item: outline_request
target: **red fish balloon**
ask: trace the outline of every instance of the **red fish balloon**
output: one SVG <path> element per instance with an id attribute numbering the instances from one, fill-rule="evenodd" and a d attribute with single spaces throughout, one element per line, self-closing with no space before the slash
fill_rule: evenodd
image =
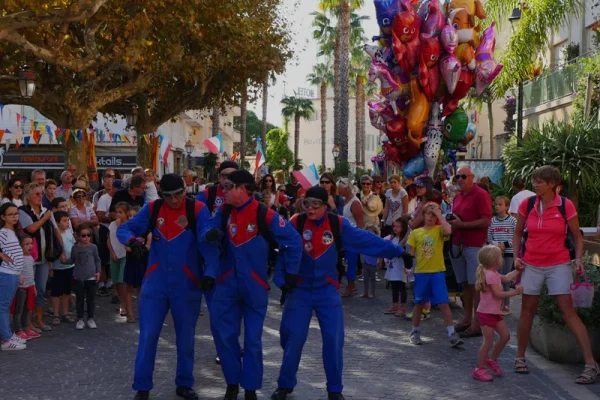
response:
<path id="1" fill-rule="evenodd" d="M 429 101 L 433 101 L 440 82 L 440 72 L 438 62 L 441 50 L 437 36 L 423 40 L 420 44 L 419 51 L 419 65 L 418 70 L 419 82 L 423 91 L 423 92 Z"/>
<path id="2" fill-rule="evenodd" d="M 490 26 L 484 30 L 479 46 L 478 46 L 475 54 L 476 64 L 475 77 L 476 95 L 480 96 L 501 71 L 504 65 L 497 63 L 494 59 L 495 37 L 494 27 L 496 22 L 492 22 Z"/>
<path id="3" fill-rule="evenodd" d="M 466 96 L 472 85 L 473 81 L 473 73 L 465 66 L 463 66 L 460 72 L 460 76 L 455 90 L 453 94 L 448 96 L 444 99 L 442 116 L 444 117 L 452 113 L 458 106 L 459 101 Z M 410 115 L 410 109 L 409 111 L 409 117 Z"/>
<path id="4" fill-rule="evenodd" d="M 444 26 L 446 26 L 446 22 L 443 14 L 438 0 L 430 0 L 428 6 L 428 10 L 426 18 L 423 20 L 420 31 L 420 40 L 423 41 L 427 39 L 439 36 Z"/>

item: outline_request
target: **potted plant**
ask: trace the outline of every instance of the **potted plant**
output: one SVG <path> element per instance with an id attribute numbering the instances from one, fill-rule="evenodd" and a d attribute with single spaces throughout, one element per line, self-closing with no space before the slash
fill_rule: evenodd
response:
<path id="1" fill-rule="evenodd" d="M 534 319 L 530 339 L 531 346 L 549 360 L 562 363 L 584 363 L 584 358 L 579 346 L 576 341 L 575 337 L 566 326 L 555 300 L 547 294 L 547 289 L 544 285 L 539 300 L 538 314 Z M 583 261 L 587 277 L 589 282 L 595 284 L 595 292 L 594 299 L 591 309 L 577 308 L 576 311 L 588 331 L 594 357 L 600 360 L 600 268 L 591 263 L 591 258 L 586 254 Z"/>

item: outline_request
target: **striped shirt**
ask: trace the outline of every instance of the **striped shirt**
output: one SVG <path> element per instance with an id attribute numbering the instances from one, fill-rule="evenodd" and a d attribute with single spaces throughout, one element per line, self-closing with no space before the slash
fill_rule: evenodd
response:
<path id="1" fill-rule="evenodd" d="M 35 285 L 34 278 L 34 267 L 35 261 L 31 255 L 23 255 L 23 269 L 21 273 L 23 277 L 24 283 L 18 287 L 25 288 Z"/>
<path id="2" fill-rule="evenodd" d="M 0 231 L 0 248 L 3 254 L 9 257 L 14 262 L 8 263 L 4 261 L 0 264 L 0 272 L 9 274 L 18 275 L 20 274 L 23 268 L 23 252 L 18 238 L 13 230 L 5 228 L 1 228 Z"/>
<path id="3" fill-rule="evenodd" d="M 497 216 L 493 217 L 491 224 L 488 229 L 488 233 L 487 242 L 490 244 L 503 243 L 505 247 L 504 253 L 508 256 L 513 256 L 513 247 L 512 245 L 513 235 L 516 225 L 516 219 L 512 216 L 509 215 L 502 219 Z"/>

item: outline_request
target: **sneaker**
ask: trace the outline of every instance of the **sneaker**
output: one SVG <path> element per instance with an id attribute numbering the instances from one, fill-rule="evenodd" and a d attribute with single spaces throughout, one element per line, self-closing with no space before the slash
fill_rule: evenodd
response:
<path id="1" fill-rule="evenodd" d="M 97 329 L 97 326 L 94 320 L 95 319 L 90 318 L 87 320 L 87 324 L 88 328 L 93 329 Z"/>
<path id="2" fill-rule="evenodd" d="M 449 337 L 449 341 L 452 347 L 455 347 L 463 344 L 463 342 L 460 338 L 458 334 L 455 332 L 453 332 Z"/>
<path id="3" fill-rule="evenodd" d="M 103 297 L 105 297 L 109 295 L 109 290 L 104 286 L 97 290 L 97 295 Z"/>
<path id="4" fill-rule="evenodd" d="M 24 332 L 30 337 L 28 338 L 33 339 L 41 337 L 41 335 L 35 331 L 30 329 L 28 329 Z"/>
<path id="5" fill-rule="evenodd" d="M 17 338 L 18 337 L 26 341 L 27 341 L 32 338 L 30 338 L 25 331 L 22 330 L 16 333 Z"/>
<path id="6" fill-rule="evenodd" d="M 423 309 L 422 312 L 421 316 L 421 320 L 427 320 L 431 319 L 431 317 L 430 310 L 427 310 Z"/>
<path id="7" fill-rule="evenodd" d="M 376 282 L 381 282 L 381 279 L 377 273 L 376 274 Z"/>
<path id="8" fill-rule="evenodd" d="M 20 344 L 25 344 L 27 340 L 20 337 L 15 334 L 14 333 L 10 340 L 16 342 Z"/>
<path id="9" fill-rule="evenodd" d="M 75 329 L 79 330 L 83 330 L 85 326 L 85 324 L 83 320 L 81 319 L 79 319 L 76 324 Z"/>
<path id="10" fill-rule="evenodd" d="M 26 345 L 12 340 L 7 340 L 9 341 L 2 341 L 2 343 L 0 347 L 2 351 L 22 350 L 26 349 Z"/>
<path id="11" fill-rule="evenodd" d="M 410 343 L 414 345 L 422 345 L 423 343 L 420 336 L 420 332 L 416 331 L 414 331 L 410 333 L 409 338 Z"/>
<path id="12" fill-rule="evenodd" d="M 497 376 L 503 376 L 503 372 L 500 368 L 498 364 L 497 360 L 493 360 L 489 358 L 485 361 L 485 367 L 492 371 L 493 374 Z"/>
<path id="13" fill-rule="evenodd" d="M 493 381 L 493 377 L 487 373 L 487 372 L 484 367 L 483 369 L 474 368 L 471 374 L 472 377 L 477 380 L 482 381 L 487 381 L 485 382 Z"/>

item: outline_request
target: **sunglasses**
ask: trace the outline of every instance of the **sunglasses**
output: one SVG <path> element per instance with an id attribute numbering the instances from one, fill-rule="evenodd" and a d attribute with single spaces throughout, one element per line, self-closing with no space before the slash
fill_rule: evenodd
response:
<path id="1" fill-rule="evenodd" d="M 328 184 L 332 184 L 332 182 L 328 180 L 321 180 L 320 183 L 322 185 Z"/>
<path id="2" fill-rule="evenodd" d="M 271 183 L 274 181 L 271 179 L 266 179 L 265 182 L 269 182 Z"/>
<path id="3" fill-rule="evenodd" d="M 323 201 L 319 199 L 311 198 L 306 198 L 302 200 L 302 207 L 303 205 L 304 209 L 308 209 L 311 208 L 316 209 L 320 208 L 323 204 Z"/>
<path id="4" fill-rule="evenodd" d="M 91 234 L 80 234 L 79 237 L 84 238 L 88 238 L 92 236 Z"/>
<path id="5" fill-rule="evenodd" d="M 177 191 L 169 193 L 163 193 L 163 195 L 165 198 L 166 199 L 175 198 L 173 197 L 178 197 L 182 196 L 184 192 L 183 189 Z"/>
<path id="6" fill-rule="evenodd" d="M 459 174 L 455 176 L 458 178 L 456 179 L 461 179 L 465 180 L 470 176 L 472 175 L 463 174 Z"/>
<path id="7" fill-rule="evenodd" d="M 220 173 L 220 176 L 224 178 L 227 178 L 228 177 L 230 173 Z"/>
<path id="8" fill-rule="evenodd" d="M 369 182 L 362 182 L 361 185 L 364 186 L 370 186 L 373 184 Z"/>
<path id="9" fill-rule="evenodd" d="M 227 191 L 231 191 L 232 190 L 237 186 L 230 182 L 226 182 L 221 185 L 223 185 L 223 189 Z"/>
<path id="10" fill-rule="evenodd" d="M 381 181 L 374 181 L 374 184 L 380 184 L 383 182 Z"/>
<path id="11" fill-rule="evenodd" d="M 72 197 L 75 199 L 81 199 L 85 197 L 85 195 L 77 195 Z"/>
<path id="12" fill-rule="evenodd" d="M 12 188 L 17 189 L 21 189 L 24 187 L 21 185 L 13 185 Z"/>

